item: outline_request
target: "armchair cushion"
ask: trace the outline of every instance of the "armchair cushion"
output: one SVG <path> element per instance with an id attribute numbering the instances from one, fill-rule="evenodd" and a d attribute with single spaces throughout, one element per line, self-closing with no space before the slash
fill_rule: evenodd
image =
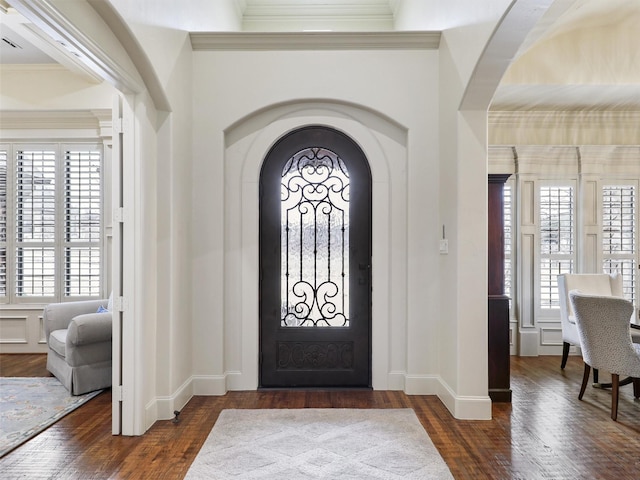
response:
<path id="1" fill-rule="evenodd" d="M 74 346 L 86 345 L 99 342 L 110 341 L 112 336 L 112 315 L 110 311 L 105 313 L 96 313 L 79 315 L 73 318 L 69 325 L 67 337 L 67 342 Z"/>
<path id="2" fill-rule="evenodd" d="M 48 340 L 49 348 L 55 352 L 62 357 L 66 357 L 66 347 L 67 329 L 60 329 L 52 332 L 51 333 Z"/>
<path id="3" fill-rule="evenodd" d="M 95 313 L 100 306 L 106 307 L 108 300 L 91 300 L 85 301 L 48 304 L 44 309 L 43 316 L 45 335 L 47 338 L 54 330 L 64 329 L 68 328 L 69 324 L 73 318 L 79 315 L 89 313 Z"/>

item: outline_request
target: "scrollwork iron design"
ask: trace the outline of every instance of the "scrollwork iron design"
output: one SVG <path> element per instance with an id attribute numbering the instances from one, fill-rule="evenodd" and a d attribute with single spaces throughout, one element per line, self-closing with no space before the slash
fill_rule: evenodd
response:
<path id="1" fill-rule="evenodd" d="M 281 325 L 288 327 L 315 326 L 349 326 L 348 300 L 349 274 L 348 250 L 349 246 L 349 174 L 343 161 L 333 152 L 324 148 L 307 148 L 293 155 L 284 166 L 282 174 L 281 201 L 282 229 L 281 233 L 282 287 Z"/>

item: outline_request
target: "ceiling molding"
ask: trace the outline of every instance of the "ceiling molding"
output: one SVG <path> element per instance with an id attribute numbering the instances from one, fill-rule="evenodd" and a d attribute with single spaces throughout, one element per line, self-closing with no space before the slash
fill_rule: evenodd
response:
<path id="1" fill-rule="evenodd" d="M 87 129 L 98 130 L 105 127 L 105 122 L 111 122 L 111 109 L 97 109 L 95 110 L 56 110 L 38 111 L 19 110 L 1 111 L 0 118 L 0 129 L 4 130 L 15 129 L 53 129 L 57 130 L 78 129 Z"/>
<path id="2" fill-rule="evenodd" d="M 300 18 L 321 16 L 331 18 L 338 18 L 346 16 L 362 18 L 371 18 L 375 17 L 389 19 L 393 20 L 393 13 L 388 3 L 367 3 L 363 4 L 346 2 L 329 4 L 315 4 L 291 2 L 289 3 L 279 4 L 273 3 L 263 4 L 247 3 L 243 12 L 245 20 L 252 17 L 256 17 L 262 19 L 270 17 L 285 18 L 291 17 Z"/>
<path id="3" fill-rule="evenodd" d="M 226 51 L 249 50 L 256 51 L 279 50 L 424 50 L 439 49 L 441 32 L 305 32 L 301 33 L 285 32 L 269 32 L 265 33 L 251 32 L 191 32 L 190 38 L 193 51 Z"/>
<path id="4" fill-rule="evenodd" d="M 69 70 L 67 67 L 58 63 L 49 63 L 45 64 L 41 63 L 30 64 L 24 63 L 19 64 L 3 64 L 1 68 L 3 73 L 11 73 L 15 72 L 19 73 L 24 72 L 68 72 Z"/>
<path id="5" fill-rule="evenodd" d="M 518 111 L 498 112 L 490 111 L 488 117 L 488 136 L 490 145 L 640 145 L 640 131 L 637 127 L 640 122 L 640 111 L 589 111 L 577 110 L 575 111 Z"/>
<path id="6" fill-rule="evenodd" d="M 588 111 L 580 110 L 573 111 L 547 110 L 525 110 L 521 111 L 488 111 L 488 123 L 490 126 L 513 127 L 519 127 L 525 124 L 537 127 L 543 127 L 554 128 L 558 124 L 550 121 L 551 118 L 560 123 L 574 123 L 579 122 L 588 124 L 599 121 L 606 120 L 613 122 L 627 122 L 640 123 L 640 111 L 614 110 L 592 110 Z"/>

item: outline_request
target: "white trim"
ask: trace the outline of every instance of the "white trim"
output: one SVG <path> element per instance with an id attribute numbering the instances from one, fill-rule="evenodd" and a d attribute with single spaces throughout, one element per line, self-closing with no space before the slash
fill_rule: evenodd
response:
<path id="1" fill-rule="evenodd" d="M 488 111 L 489 128 L 500 127 L 507 127 L 518 128 L 525 125 L 550 129 L 557 128 L 558 123 L 571 124 L 585 124 L 587 125 L 604 121 L 611 123 L 623 122 L 630 122 L 635 124 L 640 123 L 640 111 L 618 110 L 590 110 L 560 111 L 556 110 L 552 111 L 520 110 L 515 111 L 495 110 Z"/>
<path id="2" fill-rule="evenodd" d="M 226 386 L 227 382 L 226 375 L 195 375 L 191 377 L 193 394 L 199 396 L 219 396 L 224 395 L 228 392 Z"/>
<path id="3" fill-rule="evenodd" d="M 194 395 L 194 377 L 189 377 L 171 396 L 158 396 L 148 404 L 145 410 L 145 431 L 151 427 L 156 420 L 168 420 L 175 417 L 174 411 L 182 409 Z"/>
<path id="4" fill-rule="evenodd" d="M 397 209 L 406 210 L 401 204 L 406 201 L 406 167 L 407 155 L 406 136 L 397 125 L 371 111 L 362 110 L 358 106 L 327 102 L 323 104 L 314 101 L 273 106 L 237 122 L 225 132 L 226 151 L 225 156 L 225 240 L 224 342 L 225 362 L 229 369 L 239 372 L 226 383 L 230 389 L 252 390 L 258 387 L 258 200 L 259 174 L 263 158 L 274 143 L 286 133 L 306 125 L 328 125 L 343 132 L 356 141 L 363 150 L 370 164 L 373 183 L 373 230 L 372 281 L 374 293 L 372 304 L 372 382 L 374 389 L 385 390 L 389 388 L 390 351 L 407 346 L 397 346 L 397 339 L 406 337 L 406 276 L 407 264 L 406 251 L 392 246 L 406 244 L 406 217 L 392 216 L 390 209 L 392 191 L 398 192 L 393 202 L 398 203 Z M 405 382 L 394 381 L 393 388 L 400 388 Z M 396 318 L 392 326 L 390 318 Z"/>
<path id="5" fill-rule="evenodd" d="M 456 419 L 461 420 L 491 420 L 491 398 L 484 396 L 457 395 L 439 374 L 431 377 L 413 377 L 412 382 L 416 388 L 429 393 L 414 393 L 417 395 L 432 395 L 431 390 L 435 389 L 435 393 L 443 404 Z"/>
<path id="6" fill-rule="evenodd" d="M 415 375 L 407 374 L 405 377 L 405 393 L 409 395 L 437 395 L 439 391 L 442 380 L 439 375 Z"/>
<path id="7" fill-rule="evenodd" d="M 292 32 L 190 32 L 190 38 L 193 51 L 205 51 L 220 50 L 233 51 L 237 50 L 266 51 L 291 50 L 411 50 L 419 49 L 428 50 L 438 50 L 440 42 L 440 32 L 306 32 L 302 33 Z"/>

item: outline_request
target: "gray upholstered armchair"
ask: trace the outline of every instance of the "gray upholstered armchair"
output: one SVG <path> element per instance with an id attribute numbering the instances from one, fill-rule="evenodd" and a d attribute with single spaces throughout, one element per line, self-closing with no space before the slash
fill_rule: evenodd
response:
<path id="1" fill-rule="evenodd" d="M 43 318 L 45 334 L 48 347 L 47 368 L 74 396 L 111 386 L 112 376 L 112 311 L 98 313 L 99 307 L 108 308 L 108 300 L 96 300 L 49 304 L 44 309 Z"/>

